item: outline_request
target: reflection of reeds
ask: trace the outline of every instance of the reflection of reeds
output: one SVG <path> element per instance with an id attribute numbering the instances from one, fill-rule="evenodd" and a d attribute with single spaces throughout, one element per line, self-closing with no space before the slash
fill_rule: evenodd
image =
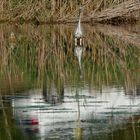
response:
<path id="1" fill-rule="evenodd" d="M 70 81 L 75 85 L 80 79 L 80 72 L 78 67 L 78 63 L 73 51 L 73 30 L 74 32 L 73 26 L 64 26 L 60 25 L 56 26 L 41 26 L 35 29 L 32 25 L 27 25 L 20 27 L 11 29 L 15 32 L 16 39 L 15 46 L 12 50 L 8 47 L 8 36 L 10 31 L 10 27 L 6 28 L 1 26 L 1 51 L 0 58 L 2 58 L 0 70 L 1 71 L 0 75 L 7 74 L 9 70 L 12 72 L 13 76 L 15 75 L 19 77 L 24 81 L 25 78 L 32 80 L 33 85 L 35 81 L 37 87 L 42 87 L 44 74 L 49 77 L 48 79 L 56 81 Z M 111 36 L 100 33 L 90 26 L 86 26 L 85 31 L 85 36 L 84 38 L 85 42 L 84 46 L 85 50 L 82 59 L 83 79 L 90 85 L 96 85 L 100 86 L 103 84 L 112 84 L 112 82 L 121 83 L 127 86 L 131 87 L 131 83 L 135 83 L 136 70 L 134 71 L 139 64 L 139 48 L 132 45 L 133 44 L 125 43 L 118 39 Z M 137 81 L 140 79 L 137 77 Z M 60 82 L 56 82 L 57 85 Z"/>
<path id="2" fill-rule="evenodd" d="M 7 138 L 10 140 L 12 140 L 10 129 L 10 126 L 8 122 L 8 118 L 6 113 L 5 106 L 4 106 L 2 97 L 1 90 L 0 91 L 0 105 L 2 109 L 2 116 L 3 114 L 5 128 L 4 129 L 6 130 Z"/>

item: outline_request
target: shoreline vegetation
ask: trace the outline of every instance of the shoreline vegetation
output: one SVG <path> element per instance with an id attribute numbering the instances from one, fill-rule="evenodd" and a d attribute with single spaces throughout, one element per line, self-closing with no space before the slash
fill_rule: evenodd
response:
<path id="1" fill-rule="evenodd" d="M 32 23 L 36 24 L 51 23 L 51 24 L 56 23 L 62 24 L 69 23 L 73 23 L 77 22 L 77 18 L 79 7 L 82 6 L 83 8 L 82 22 L 89 23 L 94 23 L 96 22 L 101 23 L 105 23 L 116 24 L 118 25 L 122 23 L 136 23 L 140 18 L 140 1 L 138 0 L 1 0 L 0 3 L 0 23 L 4 22 L 19 23 L 19 24 L 28 23 L 32 22 Z"/>

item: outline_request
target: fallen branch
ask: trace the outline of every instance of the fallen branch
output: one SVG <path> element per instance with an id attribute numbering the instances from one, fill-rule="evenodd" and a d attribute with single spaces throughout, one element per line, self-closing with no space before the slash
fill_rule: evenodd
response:
<path id="1" fill-rule="evenodd" d="M 91 19 L 94 23 L 94 21 L 97 22 L 102 22 L 115 19 L 127 19 L 127 20 L 132 18 L 134 20 L 139 20 L 139 14 L 137 15 L 133 15 L 133 12 L 140 11 L 140 1 L 138 0 L 129 0 L 114 7 L 106 9 L 107 10 L 103 10 L 100 12 L 95 13 L 95 15 L 90 17 L 92 18 Z"/>

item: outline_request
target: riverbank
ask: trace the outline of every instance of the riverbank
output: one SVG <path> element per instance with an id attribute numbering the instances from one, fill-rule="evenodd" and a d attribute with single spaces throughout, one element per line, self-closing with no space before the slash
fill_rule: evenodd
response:
<path id="1" fill-rule="evenodd" d="M 62 0 L 57 1 L 53 0 L 49 1 L 45 0 L 38 1 L 38 0 L 31 1 L 25 0 L 21 2 L 22 1 L 11 0 L 9 3 L 5 1 L 1 2 L 0 3 L 1 4 L 0 9 L 0 22 L 11 22 L 20 24 L 27 23 L 31 22 L 35 24 L 40 24 L 49 23 L 53 24 L 57 23 L 59 24 L 64 23 L 73 23 L 77 22 L 78 11 L 80 6 L 84 7 L 83 8 L 82 22 L 91 23 L 99 22 L 100 23 L 118 24 L 125 23 L 136 23 L 140 18 L 140 2 L 136 0 L 123 0 L 123 2 L 120 0 L 115 0 L 111 1 L 107 0 L 95 1 L 88 0 L 74 1 L 60 1 Z"/>

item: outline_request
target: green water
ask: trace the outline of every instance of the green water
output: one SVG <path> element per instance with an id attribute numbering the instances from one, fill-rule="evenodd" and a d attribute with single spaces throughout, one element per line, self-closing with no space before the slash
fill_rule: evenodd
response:
<path id="1" fill-rule="evenodd" d="M 74 46 L 74 38 L 73 36 L 75 25 L 69 25 L 65 26 L 59 25 L 43 25 L 39 26 L 29 25 L 18 25 L 1 24 L 0 27 L 0 140 L 72 140 L 140 140 L 140 53 L 140 43 L 138 39 L 140 36 L 139 25 L 135 26 L 119 27 L 97 25 L 95 26 L 83 25 L 84 33 L 84 42 L 83 46 Z"/>

